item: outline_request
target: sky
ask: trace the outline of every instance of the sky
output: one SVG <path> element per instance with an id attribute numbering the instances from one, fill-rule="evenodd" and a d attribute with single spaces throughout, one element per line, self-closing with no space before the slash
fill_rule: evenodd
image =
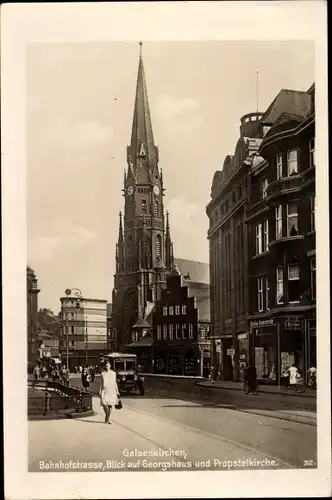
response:
<path id="1" fill-rule="evenodd" d="M 27 199 L 28 263 L 36 272 L 40 287 L 39 306 L 49 308 L 57 313 L 60 307 L 59 297 L 63 296 L 65 288 L 79 288 L 86 297 L 111 300 L 115 267 L 115 244 L 118 234 L 119 211 L 123 209 L 122 191 L 127 147 L 130 140 L 140 45 L 130 42 L 106 42 L 102 43 L 36 43 L 27 45 L 26 62 L 27 107 L 26 111 L 27 157 Z M 209 202 L 212 179 L 215 171 L 221 169 L 225 156 L 233 154 L 239 135 L 240 117 L 257 109 L 257 93 L 256 74 L 258 70 L 258 109 L 263 112 L 282 88 L 306 91 L 314 81 L 314 45 L 310 42 L 205 41 L 201 42 L 143 42 L 143 56 L 155 142 L 158 146 L 166 193 L 164 204 L 170 215 L 171 234 L 174 244 L 175 257 L 208 262 L 207 218 L 205 208 Z"/>

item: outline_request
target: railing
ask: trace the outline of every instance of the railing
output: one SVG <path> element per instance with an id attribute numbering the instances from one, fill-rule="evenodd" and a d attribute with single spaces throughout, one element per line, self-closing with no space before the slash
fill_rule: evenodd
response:
<path id="1" fill-rule="evenodd" d="M 28 389 L 32 389 L 28 394 L 28 416 L 37 415 L 44 416 L 52 414 L 57 415 L 60 411 L 62 414 L 79 413 L 91 410 L 92 408 L 92 393 L 83 391 L 78 388 L 66 386 L 58 382 L 48 381 L 39 381 L 37 382 L 29 380 L 28 383 Z"/>
<path id="2" fill-rule="evenodd" d="M 269 196 L 282 192 L 295 189 L 295 190 L 299 189 L 303 185 L 304 179 L 302 175 L 298 176 L 298 175 L 293 177 L 291 176 L 282 178 L 269 184 L 267 188 L 267 192 L 268 196 Z"/>

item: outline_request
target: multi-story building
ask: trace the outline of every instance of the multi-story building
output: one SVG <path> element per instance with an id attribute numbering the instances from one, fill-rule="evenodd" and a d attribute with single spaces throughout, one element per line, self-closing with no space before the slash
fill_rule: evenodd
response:
<path id="1" fill-rule="evenodd" d="M 174 271 L 167 279 L 167 287 L 162 292 L 160 300 L 156 301 L 155 310 L 153 317 L 153 352 L 153 373 L 161 374 L 195 376 L 200 375 L 201 371 L 200 367 L 202 354 L 199 348 L 198 339 L 198 311 L 195 305 L 195 297 L 188 297 L 188 287 L 183 285 L 181 275 Z"/>
<path id="2" fill-rule="evenodd" d="M 38 308 L 38 293 L 41 291 L 38 287 L 38 281 L 35 272 L 27 265 L 27 353 L 28 361 L 33 363 L 37 360 L 38 356 L 38 341 L 36 336 L 38 328 L 37 314 Z"/>
<path id="3" fill-rule="evenodd" d="M 100 357 L 107 349 L 107 300 L 99 299 L 93 299 L 69 294 L 60 298 L 61 306 L 61 327 L 62 325 L 61 352 L 62 360 L 66 365 L 67 361 L 70 369 L 80 365 L 85 366 L 98 364 Z"/>
<path id="4" fill-rule="evenodd" d="M 295 361 L 304 372 L 315 360 L 316 345 L 315 300 L 316 272 L 315 261 L 315 206 L 314 85 L 306 92 L 282 90 L 264 113 L 250 113 L 241 119 L 240 137 L 233 157 L 227 157 L 222 170 L 215 173 L 212 186 L 211 200 L 207 208 L 210 224 L 208 235 L 210 247 L 211 305 L 211 337 L 221 341 L 220 359 L 223 379 L 238 380 L 242 361 L 255 363 L 259 378 L 277 382 L 284 368 Z"/>
<path id="5" fill-rule="evenodd" d="M 240 363 L 247 355 L 249 348 L 248 324 L 247 320 L 248 308 L 248 256 L 247 227 L 245 223 L 248 198 L 247 188 L 251 159 L 257 152 L 261 142 L 260 123 L 262 113 L 248 113 L 241 118 L 240 137 L 236 145 L 235 153 L 226 157 L 224 161 L 222 171 L 217 171 L 214 176 L 212 185 L 211 198 L 206 210 L 210 221 L 209 225 L 208 236 L 210 248 L 210 289 L 211 317 L 212 363 L 220 365 L 222 378 L 226 380 L 238 380 L 240 371 Z"/>
<path id="6" fill-rule="evenodd" d="M 316 363 L 316 304 L 315 223 L 315 132 L 314 85 L 306 92 L 282 90 L 268 108 L 261 119 L 265 134 L 251 170 L 247 219 L 249 239 L 249 324 L 251 335 L 251 360 L 255 362 L 258 378 L 278 382 L 281 373 L 294 362 L 305 373 L 311 365 Z"/>
<path id="7" fill-rule="evenodd" d="M 61 331 L 61 322 L 58 316 L 54 314 L 51 310 L 44 308 L 39 310 L 37 314 L 38 330 L 37 337 L 39 344 L 39 355 L 50 357 L 59 357 L 59 350 Z"/>
<path id="8" fill-rule="evenodd" d="M 142 55 L 140 53 L 132 129 L 130 144 L 127 148 L 127 167 L 124 178 L 123 192 L 125 201 L 123 222 L 120 213 L 119 232 L 118 241 L 116 247 L 116 272 L 114 276 L 112 326 L 115 330 L 120 350 L 133 340 L 133 325 L 141 337 L 146 334 L 146 329 L 151 330 L 151 323 L 147 322 L 147 305 L 154 302 L 160 298 L 161 290 L 165 285 L 167 272 L 171 270 L 173 263 L 173 247 L 170 236 L 168 217 L 164 212 L 163 199 L 165 192 L 162 173 L 159 167 L 159 152 L 154 140 Z"/>

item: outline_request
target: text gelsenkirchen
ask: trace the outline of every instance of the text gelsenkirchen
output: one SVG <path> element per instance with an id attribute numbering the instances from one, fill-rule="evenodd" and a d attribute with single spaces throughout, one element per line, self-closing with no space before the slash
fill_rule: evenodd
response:
<path id="1" fill-rule="evenodd" d="M 156 448 L 152 450 L 147 449 L 141 450 L 135 448 L 131 450 L 126 448 L 122 450 L 123 456 L 127 458 L 140 457 L 181 457 L 187 460 L 187 452 L 183 450 L 166 449 Z"/>

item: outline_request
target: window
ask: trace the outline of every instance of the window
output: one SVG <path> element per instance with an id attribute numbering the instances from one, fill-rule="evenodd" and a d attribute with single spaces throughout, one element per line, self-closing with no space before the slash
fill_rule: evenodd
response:
<path id="1" fill-rule="evenodd" d="M 265 276 L 264 278 L 265 296 L 265 309 L 268 310 L 269 310 L 269 289 L 268 276 Z"/>
<path id="2" fill-rule="evenodd" d="M 187 326 L 184 322 L 184 324 L 182 324 L 182 339 L 186 339 L 188 338 L 187 335 Z"/>
<path id="3" fill-rule="evenodd" d="M 299 268 L 298 264 L 289 264 L 288 267 L 288 302 L 290 303 L 299 302 L 300 298 L 300 293 Z"/>
<path id="4" fill-rule="evenodd" d="M 142 199 L 141 206 L 141 210 L 143 214 L 146 214 L 147 212 L 147 203 L 145 199 Z"/>
<path id="5" fill-rule="evenodd" d="M 172 340 L 173 340 L 174 336 L 174 326 L 175 325 L 171 324 L 169 326 L 169 339 Z"/>
<path id="6" fill-rule="evenodd" d="M 310 261 L 311 280 L 311 297 L 314 301 L 316 298 L 316 257 L 313 257 Z"/>
<path id="7" fill-rule="evenodd" d="M 180 315 L 180 307 L 181 306 L 177 305 L 175 307 L 175 313 L 176 315 Z"/>
<path id="8" fill-rule="evenodd" d="M 187 306 L 186 305 L 182 305 L 182 314 L 185 315 L 186 314 Z"/>
<path id="9" fill-rule="evenodd" d="M 168 325 L 164 324 L 163 327 L 163 339 L 166 340 L 167 340 L 167 335 Z"/>
<path id="10" fill-rule="evenodd" d="M 75 327 L 73 326 L 71 326 L 71 334 L 75 334 Z"/>
<path id="11" fill-rule="evenodd" d="M 262 180 L 261 187 L 262 198 L 265 199 L 267 196 L 267 194 L 268 180 L 269 179 L 265 178 Z"/>
<path id="12" fill-rule="evenodd" d="M 161 325 L 157 325 L 157 340 L 161 340 L 162 332 Z"/>
<path id="13" fill-rule="evenodd" d="M 282 178 L 283 177 L 282 166 L 283 168 L 282 154 L 277 154 L 276 160 L 277 170 L 277 180 Z"/>
<path id="14" fill-rule="evenodd" d="M 268 246 L 269 244 L 269 228 L 268 221 L 266 218 L 263 223 L 263 252 L 265 252 L 269 250 Z"/>
<path id="15" fill-rule="evenodd" d="M 263 277 L 259 277 L 258 279 L 257 277 L 257 283 L 258 301 L 258 310 L 259 312 L 263 311 L 264 307 L 263 302 L 264 297 L 263 294 Z"/>
<path id="16" fill-rule="evenodd" d="M 193 333 L 193 324 L 191 323 L 189 323 L 189 339 L 193 339 L 194 338 Z"/>
<path id="17" fill-rule="evenodd" d="M 71 347 L 74 347 L 75 346 L 75 342 L 73 341 L 71 341 Z"/>
<path id="18" fill-rule="evenodd" d="M 310 229 L 311 231 L 315 231 L 315 196 L 311 196 L 310 199 Z"/>
<path id="19" fill-rule="evenodd" d="M 309 142 L 309 147 L 310 163 L 310 167 L 315 167 L 315 138 L 312 138 Z"/>
<path id="20" fill-rule="evenodd" d="M 157 200 L 156 199 L 154 206 L 154 214 L 157 218 L 159 215 L 159 204 Z"/>
<path id="21" fill-rule="evenodd" d="M 295 175 L 298 173 L 298 150 L 294 149 L 292 150 L 287 151 L 287 168 L 288 176 Z"/>
<path id="22" fill-rule="evenodd" d="M 163 315 L 166 316 L 167 316 L 167 311 L 168 313 L 167 308 L 168 310 L 167 306 L 163 306 Z"/>
<path id="23" fill-rule="evenodd" d="M 175 307 L 171 306 L 169 308 L 169 315 L 174 315 L 174 308 Z"/>
<path id="24" fill-rule="evenodd" d="M 257 226 L 256 224 L 256 255 L 261 254 L 262 252 L 262 224 L 258 224 Z"/>
<path id="25" fill-rule="evenodd" d="M 276 292 L 277 296 L 277 305 L 279 304 L 283 304 L 284 302 L 284 295 L 283 276 L 283 267 L 277 267 L 277 272 L 276 276 L 277 282 L 277 288 Z"/>
<path id="26" fill-rule="evenodd" d="M 292 203 L 287 205 L 287 236 L 289 237 L 298 235 L 298 209 L 297 204 Z"/>
<path id="27" fill-rule="evenodd" d="M 278 205 L 275 209 L 276 228 L 276 239 L 281 239 L 282 237 L 282 205 Z"/>
<path id="28" fill-rule="evenodd" d="M 160 259 L 161 257 L 161 239 L 160 235 L 157 235 L 156 240 L 156 257 Z"/>
<path id="29" fill-rule="evenodd" d="M 180 324 L 176 324 L 175 327 L 175 331 L 176 339 L 180 339 L 180 329 L 181 325 Z"/>

